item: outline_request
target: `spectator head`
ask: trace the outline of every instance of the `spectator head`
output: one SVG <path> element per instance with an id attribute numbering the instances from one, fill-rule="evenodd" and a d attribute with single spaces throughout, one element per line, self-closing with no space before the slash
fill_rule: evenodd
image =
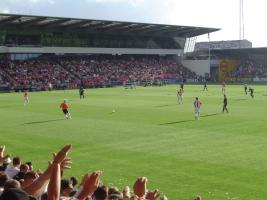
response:
<path id="1" fill-rule="evenodd" d="M 6 182 L 4 186 L 4 190 L 6 190 L 12 188 L 16 188 L 20 189 L 21 187 L 21 185 L 19 181 L 12 179 L 11 179 L 7 181 Z"/>
<path id="2" fill-rule="evenodd" d="M 11 163 L 11 159 L 10 156 L 8 156 L 3 160 L 3 164 L 7 165 Z"/>
<path id="3" fill-rule="evenodd" d="M 5 190 L 1 196 L 0 199 L 3 200 L 36 200 L 35 198 L 31 197 L 28 196 L 25 192 L 20 189 L 16 188 L 12 188 Z"/>
<path id="4" fill-rule="evenodd" d="M 194 200 L 201 200 L 201 196 L 197 195 L 198 196 L 195 196 Z"/>
<path id="5" fill-rule="evenodd" d="M 28 172 L 29 168 L 30 167 L 26 164 L 22 164 L 20 167 L 20 172 L 22 172 L 26 174 Z"/>
<path id="6" fill-rule="evenodd" d="M 119 192 L 119 189 L 116 187 L 109 187 L 108 192 L 109 195 L 113 193 Z"/>
<path id="7" fill-rule="evenodd" d="M 9 180 L 9 178 L 7 174 L 3 172 L 0 172 L 0 188 L 4 188 L 5 183 Z"/>
<path id="8" fill-rule="evenodd" d="M 114 187 L 110 187 L 108 191 L 108 200 L 121 200 L 123 199 L 123 195 L 122 194 L 118 189 L 119 188 Z"/>
<path id="9" fill-rule="evenodd" d="M 71 182 L 65 179 L 62 179 L 61 181 L 61 185 L 60 190 L 61 196 L 69 197 L 71 192 L 73 191 L 73 187 L 71 183 L 69 183 Z"/>
<path id="10" fill-rule="evenodd" d="M 32 162 L 29 161 L 29 162 L 24 163 L 27 164 L 29 167 L 29 171 L 33 171 L 33 167 Z"/>
<path id="11" fill-rule="evenodd" d="M 19 166 L 21 163 L 20 157 L 17 156 L 13 158 L 13 166 Z"/>
<path id="12" fill-rule="evenodd" d="M 108 193 L 108 188 L 105 186 L 100 186 L 102 187 L 98 187 L 94 193 L 93 196 L 95 200 L 102 200 L 107 199 Z"/>
<path id="13" fill-rule="evenodd" d="M 123 200 L 123 196 L 121 192 L 117 191 L 114 191 L 108 195 L 108 200 Z"/>
<path id="14" fill-rule="evenodd" d="M 73 177 L 70 178 L 70 182 L 74 188 L 76 186 L 78 182 L 77 178 L 73 176 Z"/>

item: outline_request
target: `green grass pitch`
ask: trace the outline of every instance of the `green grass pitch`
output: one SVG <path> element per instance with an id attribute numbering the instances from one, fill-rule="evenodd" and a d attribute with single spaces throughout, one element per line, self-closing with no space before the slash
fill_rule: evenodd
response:
<path id="1" fill-rule="evenodd" d="M 79 177 L 86 172 L 98 169 L 103 171 L 102 179 L 104 183 L 121 187 L 127 185 L 132 186 L 137 176 L 147 176 L 149 180 L 148 186 L 150 190 L 157 188 L 171 200 L 182 200 L 193 199 L 194 194 L 199 194 L 206 200 L 241 199 L 264 200 L 267 196 L 267 86 L 255 86 L 255 100 L 245 93 L 242 85 L 227 85 L 226 90 L 228 98 L 228 104 L 229 114 L 221 114 L 223 98 L 220 85 L 208 86 L 209 91 L 202 92 L 203 85 L 185 85 L 184 104 L 178 105 L 176 95 L 177 86 L 152 87 L 132 89 L 117 88 L 107 89 L 86 89 L 86 99 L 80 101 L 77 90 L 30 93 L 30 102 L 27 106 L 23 106 L 23 93 L 0 94 L 0 143 L 6 145 L 7 152 L 14 155 L 19 154 L 25 162 L 31 160 L 34 164 L 35 169 L 39 168 L 44 169 L 51 158 L 51 153 L 56 151 L 65 144 L 72 143 L 74 147 L 70 155 L 73 160 L 72 169 L 66 172 L 65 176 L 75 175 Z M 59 105 L 64 98 L 68 99 L 71 108 L 72 120 L 65 120 Z M 193 100 L 197 95 L 203 103 L 200 121 L 194 121 Z"/>

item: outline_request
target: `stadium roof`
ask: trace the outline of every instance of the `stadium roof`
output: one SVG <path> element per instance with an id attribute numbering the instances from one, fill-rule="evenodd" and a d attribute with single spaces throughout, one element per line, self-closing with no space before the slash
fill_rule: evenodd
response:
<path id="1" fill-rule="evenodd" d="M 261 47 L 263 48 L 249 48 L 233 49 L 217 49 L 211 50 L 211 52 L 212 54 L 226 56 L 224 55 L 231 56 L 242 56 L 255 54 L 260 55 L 267 55 L 267 48 L 265 47 Z"/>
<path id="2" fill-rule="evenodd" d="M 193 37 L 221 30 L 216 28 L 210 28 L 187 26 L 168 25 L 160 24 L 155 24 L 132 22 L 126 22 L 116 21 L 100 20 L 88 19 L 68 18 L 56 17 L 40 16 L 22 15 L 12 14 L 0 14 L 0 29 L 11 29 L 28 30 L 57 31 L 72 32 L 95 33 L 115 34 L 122 35 L 140 35 L 147 36 L 174 37 Z"/>

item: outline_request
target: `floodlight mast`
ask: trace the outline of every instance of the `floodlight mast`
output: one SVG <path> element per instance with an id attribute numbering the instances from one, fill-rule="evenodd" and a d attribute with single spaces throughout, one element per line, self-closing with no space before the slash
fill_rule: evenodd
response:
<path id="1" fill-rule="evenodd" d="M 244 13 L 244 2 L 243 0 L 239 0 L 239 40 L 244 40 L 245 36 L 245 28 Z"/>
<path id="2" fill-rule="evenodd" d="M 211 43 L 210 37 L 210 33 L 208 33 L 208 40 L 209 44 L 208 51 L 208 59 L 209 67 L 209 71 L 211 71 L 211 45 L 210 41 Z M 210 72 L 209 73 L 210 75 Z"/>

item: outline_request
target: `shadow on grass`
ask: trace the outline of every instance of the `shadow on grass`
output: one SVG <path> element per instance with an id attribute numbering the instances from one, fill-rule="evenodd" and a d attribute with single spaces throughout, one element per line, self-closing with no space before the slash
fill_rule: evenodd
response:
<path id="1" fill-rule="evenodd" d="M 67 119 L 53 119 L 55 120 L 50 120 L 40 121 L 36 121 L 32 122 L 24 123 L 24 125 L 39 124 L 47 123 L 51 122 L 62 121 Z"/>
<path id="2" fill-rule="evenodd" d="M 171 122 L 160 124 L 158 125 L 169 125 L 183 123 L 197 121 L 195 120 L 191 119 L 189 120 L 185 120 L 173 122 Z M 210 114 L 204 115 L 199 118 L 202 118 L 209 117 L 218 115 L 221 113 L 213 113 L 215 114 Z"/>
<path id="3" fill-rule="evenodd" d="M 181 121 L 171 122 L 160 124 L 158 125 L 169 125 L 182 123 L 196 121 L 194 120 L 183 120 Z"/>
<path id="4" fill-rule="evenodd" d="M 178 105 L 178 103 L 176 104 L 170 104 L 166 105 L 168 104 L 164 105 L 158 105 L 154 107 L 160 108 L 165 107 L 174 106 Z"/>
<path id="5" fill-rule="evenodd" d="M 241 99 L 236 99 L 236 101 L 245 101 L 249 99 L 243 99 L 245 98 Z"/>
<path id="6" fill-rule="evenodd" d="M 201 116 L 202 117 L 209 117 L 219 115 L 221 113 L 215 113 L 213 114 L 209 114 Z"/>

